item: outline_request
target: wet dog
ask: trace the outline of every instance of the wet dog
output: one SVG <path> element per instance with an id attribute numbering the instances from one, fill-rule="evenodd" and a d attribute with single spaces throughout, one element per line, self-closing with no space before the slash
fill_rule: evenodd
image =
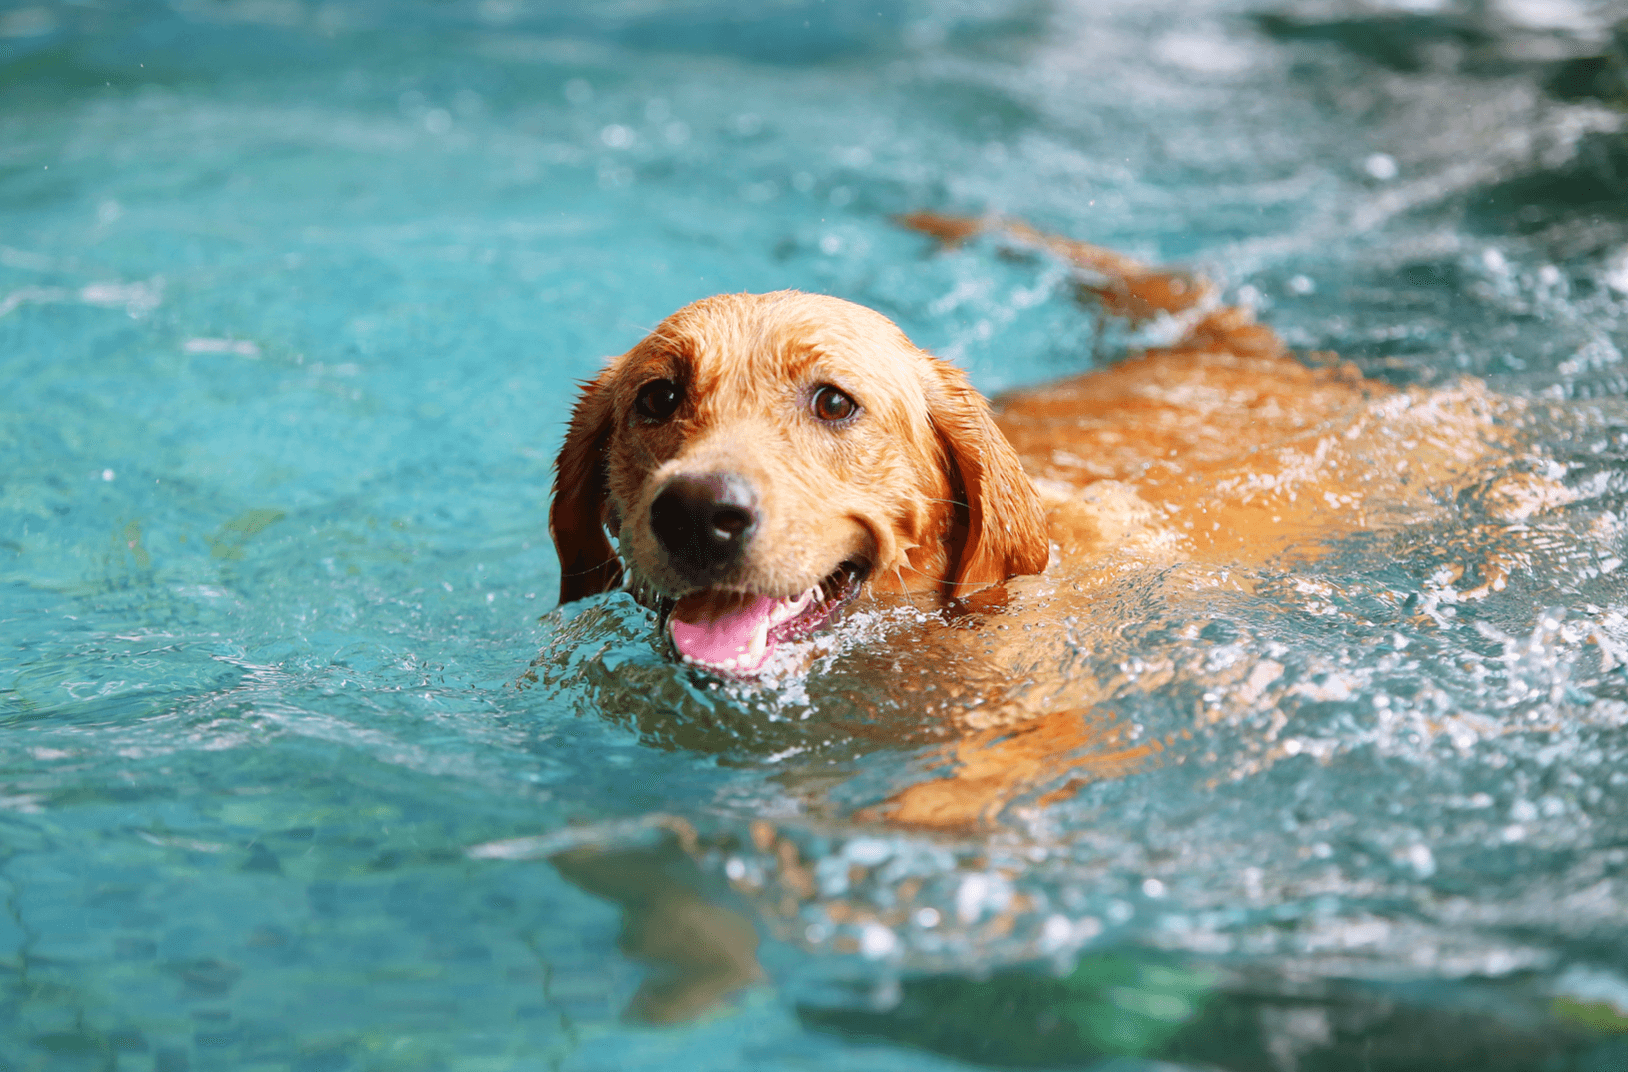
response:
<path id="1" fill-rule="evenodd" d="M 882 677 L 943 728 L 926 776 L 845 820 L 948 833 L 989 828 L 1019 798 L 1045 805 L 1092 781 L 1142 770 L 1172 743 L 1115 723 L 1098 702 L 1126 684 L 1092 676 L 1113 663 L 1123 594 L 1134 581 L 1172 601 L 1200 591 L 1245 591 L 1265 574 L 1322 556 L 1340 539 L 1442 517 L 1466 488 L 1494 520 L 1518 521 L 1566 500 L 1565 488 L 1519 465 L 1518 426 L 1528 404 L 1495 396 L 1471 380 L 1436 389 L 1390 387 L 1325 354 L 1298 359 L 1245 309 L 1220 305 L 1207 282 L 1007 222 L 914 215 L 903 222 L 948 243 L 987 230 L 1071 262 L 1105 313 L 1134 320 L 1173 317 L 1178 341 L 1068 380 L 986 401 L 956 368 L 918 349 L 881 314 L 838 299 L 794 292 L 714 296 L 680 310 L 582 389 L 558 463 L 550 526 L 562 561 L 561 604 L 622 586 L 657 612 L 673 656 L 716 677 L 750 678 L 774 665 L 774 653 L 819 633 L 855 602 L 911 602 L 934 612 L 890 657 Z M 633 852 L 583 850 L 555 859 L 566 875 L 628 909 L 628 951 L 663 965 L 668 974 L 641 996 L 644 1017 L 678 1019 L 758 976 L 749 925 L 685 892 L 655 895 L 668 865 Z M 750 834 L 778 877 L 768 884 L 732 883 L 761 919 L 792 921 L 818 892 L 796 845 L 763 821 Z M 1199 671 L 1214 694 L 1265 703 L 1281 667 L 1265 659 Z M 780 764 L 777 776 L 818 815 L 830 775 L 815 770 L 802 792 L 798 772 Z M 1456 598 L 1477 599 L 1502 586 L 1506 567 L 1489 559 Z M 1158 688 L 1183 670 L 1144 664 L 1137 687 Z M 680 836 L 676 858 L 699 856 L 692 832 Z M 827 902 L 829 918 L 868 918 Z M 667 931 L 689 936 L 675 950 Z M 1254 761 L 1271 762 L 1270 740 Z"/>
<path id="2" fill-rule="evenodd" d="M 1468 489 L 1493 522 L 1516 522 L 1568 499 L 1516 443 L 1529 403 L 1494 395 L 1475 380 L 1438 388 L 1400 388 L 1370 379 L 1325 353 L 1299 359 L 1246 309 L 1218 304 L 1207 282 L 1016 224 L 916 214 L 903 222 L 948 243 L 987 229 L 1073 263 L 1090 295 L 1112 316 L 1175 318 L 1178 341 L 1069 379 L 985 401 L 957 368 L 922 351 L 881 314 L 839 299 L 790 291 L 714 296 L 679 310 L 581 390 L 558 461 L 550 524 L 561 562 L 561 604 L 622 586 L 657 612 L 674 657 L 721 678 L 750 678 L 771 667 L 776 650 L 822 631 L 856 601 L 908 601 L 931 612 L 881 671 L 936 727 L 948 773 L 907 787 L 868 814 L 889 824 L 944 829 L 984 826 L 1022 795 L 1041 800 L 1148 762 L 1166 745 L 1104 720 L 1101 701 L 1125 682 L 1096 674 L 1077 654 L 1110 669 L 1127 577 L 1155 586 L 1168 606 L 1208 590 L 1247 591 L 1265 575 L 1316 560 L 1342 539 L 1445 517 Z M 1478 563 L 1457 598 L 1472 601 L 1502 587 L 1510 565 L 1494 558 Z M 1240 666 L 1232 695 L 1261 700 L 1276 678 L 1270 661 Z M 1176 668 L 1143 668 L 1148 688 Z"/>
<path id="3" fill-rule="evenodd" d="M 1483 477 L 1506 449 L 1499 402 L 1473 383 L 1436 391 L 1397 390 L 1323 356 L 1305 364 L 1242 308 L 1214 306 L 1212 288 L 1189 275 L 1155 270 L 1098 248 L 999 223 L 1013 239 L 1041 245 L 1087 272 L 1106 311 L 1135 318 L 1186 314 L 1188 326 L 1177 343 L 1060 383 L 986 402 L 957 368 L 918 349 L 885 316 L 840 299 L 791 291 L 716 296 L 680 309 L 582 389 L 558 463 L 550 525 L 562 567 L 561 604 L 622 585 L 663 614 L 666 635 L 681 660 L 723 676 L 751 676 L 786 642 L 821 630 L 859 596 L 893 594 L 955 602 L 1019 576 L 1078 582 L 1116 561 L 1245 568 L 1288 555 L 1313 555 L 1339 535 L 1416 521 L 1438 509 L 1442 493 Z M 905 221 L 946 241 L 960 240 L 987 223 L 916 214 Z"/>

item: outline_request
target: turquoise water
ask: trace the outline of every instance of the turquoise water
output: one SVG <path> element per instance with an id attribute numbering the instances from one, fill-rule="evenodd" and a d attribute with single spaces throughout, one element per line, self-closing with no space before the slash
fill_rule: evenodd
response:
<path id="1" fill-rule="evenodd" d="M 717 1069 L 1030 1067 L 1617 1068 L 1628 1058 L 1628 812 L 1628 595 L 1623 576 L 1628 318 L 1628 67 L 1606 3 L 1336 5 L 1311 11 L 1244 3 L 1043 4 L 1017 0 L 556 4 L 180 1 L 0 7 L 0 890 L 0 1066 L 21 1069 Z M 1435 384 L 1472 372 L 1505 394 L 1559 403 L 1533 419 L 1531 465 L 1566 483 L 1572 501 L 1534 519 L 1497 514 L 1471 488 L 1446 520 L 1263 577 L 1251 596 L 1126 591 L 1118 642 L 1082 656 L 1092 673 L 1166 661 L 1174 673 L 1144 688 L 1128 670 L 1110 713 L 1155 735 L 1203 725 L 1177 762 L 1014 811 L 1003 830 L 962 840 L 901 835 L 848 817 L 923 772 L 928 746 L 871 750 L 861 728 L 890 713 L 887 680 L 858 621 L 831 676 L 773 694 L 712 691 L 660 660 L 625 596 L 554 615 L 557 567 L 545 528 L 549 469 L 576 382 L 680 304 L 712 292 L 800 286 L 874 305 L 992 391 L 1088 367 L 1095 327 L 1062 265 L 979 243 L 939 256 L 888 217 L 918 207 L 1009 214 L 1146 257 L 1198 264 L 1302 348 L 1333 348 L 1393 382 Z M 581 847 L 626 850 L 643 870 L 754 921 L 765 980 L 675 1027 L 625 1016 L 655 970 L 619 948 L 623 909 L 548 857 Z M 824 898 L 862 913 L 774 908 L 775 857 L 755 847 L 750 823 L 766 816 L 800 849 Z M 1506 588 L 1473 601 L 1476 563 L 1496 553 L 1515 563 Z M 693 864 L 668 844 L 686 824 L 700 833 Z"/>

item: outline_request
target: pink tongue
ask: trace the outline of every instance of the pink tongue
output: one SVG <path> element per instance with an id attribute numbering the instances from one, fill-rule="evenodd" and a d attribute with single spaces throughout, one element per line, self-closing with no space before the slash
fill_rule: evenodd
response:
<path id="1" fill-rule="evenodd" d="M 703 593 L 680 600 L 669 619 L 669 632 L 679 652 L 692 661 L 712 666 L 720 666 L 728 659 L 740 660 L 749 650 L 755 633 L 782 600 L 761 596 L 726 595 L 718 596 Z M 737 665 L 737 669 L 750 670 L 754 667 Z"/>

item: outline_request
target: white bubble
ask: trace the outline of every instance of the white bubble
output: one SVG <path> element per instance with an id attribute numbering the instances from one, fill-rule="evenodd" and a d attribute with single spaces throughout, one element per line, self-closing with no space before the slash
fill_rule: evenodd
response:
<path id="1" fill-rule="evenodd" d="M 1287 287 L 1293 294 L 1302 295 L 1313 293 L 1316 289 L 1315 281 L 1303 274 L 1297 274 L 1287 281 Z"/>
<path id="2" fill-rule="evenodd" d="M 1011 898 L 1011 887 L 1003 877 L 986 873 L 977 873 L 964 876 L 957 890 L 955 897 L 957 919 L 964 924 L 971 924 L 977 921 L 987 912 L 998 912 L 1006 908 Z"/>
<path id="3" fill-rule="evenodd" d="M 893 953 L 898 947 L 897 937 L 891 929 L 879 923 L 866 923 L 860 930 L 860 951 L 867 959 L 880 959 Z"/>
<path id="4" fill-rule="evenodd" d="M 110 482 L 114 480 L 116 475 L 114 470 L 110 468 L 107 468 L 101 471 L 101 479 L 105 482 Z"/>
<path id="5" fill-rule="evenodd" d="M 620 149 L 627 148 L 633 144 L 634 138 L 634 132 L 628 127 L 621 124 L 609 124 L 600 131 L 600 141 L 609 148 Z"/>
<path id="6" fill-rule="evenodd" d="M 1430 877 L 1437 871 L 1432 850 L 1425 844 L 1415 844 L 1407 849 L 1403 855 L 1405 860 L 1413 869 L 1418 878 L 1424 879 Z"/>
<path id="7" fill-rule="evenodd" d="M 975 922 L 982 914 L 988 879 L 982 875 L 968 875 L 962 881 L 956 893 L 956 908 L 957 918 L 964 924 Z"/>
<path id="8" fill-rule="evenodd" d="M 1399 170 L 1397 163 L 1393 157 L 1384 153 L 1374 153 L 1365 158 L 1363 162 L 1363 169 L 1369 176 L 1379 181 L 1388 181 L 1397 177 Z"/>
<path id="9" fill-rule="evenodd" d="M 1612 290 L 1621 295 L 1628 295 L 1628 247 L 1624 247 L 1612 259 L 1607 265 L 1601 280 Z"/>
<path id="10" fill-rule="evenodd" d="M 1053 952 L 1071 944 L 1074 934 L 1074 927 L 1068 918 L 1059 914 L 1055 914 L 1048 917 L 1043 924 L 1039 940 L 1039 947 L 1044 952 Z"/>
<path id="11" fill-rule="evenodd" d="M 452 129 L 453 121 L 451 113 L 443 108 L 434 108 L 426 112 L 424 118 L 424 124 L 426 131 L 434 135 L 442 135 L 447 133 Z"/>
<path id="12" fill-rule="evenodd" d="M 843 854 L 850 862 L 866 867 L 873 867 L 887 860 L 892 854 L 892 846 L 880 838 L 855 838 L 843 847 Z"/>
<path id="13" fill-rule="evenodd" d="M 1163 882 L 1155 878 L 1149 878 L 1144 880 L 1141 887 L 1144 895 L 1152 899 L 1162 898 L 1166 892 L 1166 887 Z"/>

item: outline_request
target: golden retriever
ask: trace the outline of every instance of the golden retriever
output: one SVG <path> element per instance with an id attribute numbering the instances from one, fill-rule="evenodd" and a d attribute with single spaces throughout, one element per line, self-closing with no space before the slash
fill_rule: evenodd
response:
<path id="1" fill-rule="evenodd" d="M 561 564 L 561 604 L 622 586 L 657 611 L 665 639 L 680 660 L 722 678 L 751 678 L 773 665 L 772 653 L 820 631 L 856 599 L 911 601 L 943 612 L 909 635 L 893 686 L 938 690 L 923 710 L 948 720 L 936 762 L 948 776 L 927 778 L 846 820 L 943 831 L 985 828 L 1020 796 L 1046 803 L 1096 778 L 1121 776 L 1153 762 L 1170 743 L 1096 713 L 1095 702 L 1114 689 L 1065 653 L 1107 649 L 1125 577 L 1157 577 L 1165 593 L 1248 587 L 1273 568 L 1323 555 L 1337 538 L 1439 517 L 1467 487 L 1494 522 L 1519 521 L 1567 500 L 1566 488 L 1523 467 L 1516 440 L 1529 404 L 1493 395 L 1473 380 L 1435 389 L 1390 387 L 1320 353 L 1299 360 L 1245 309 L 1219 305 L 1208 282 L 1013 223 L 914 214 L 902 222 L 947 243 L 987 230 L 1070 261 L 1106 313 L 1138 320 L 1170 316 L 1183 325 L 1178 342 L 1054 384 L 985 401 L 959 369 L 917 348 L 886 317 L 845 300 L 791 291 L 714 296 L 679 310 L 582 388 L 558 462 L 550 522 Z M 740 920 L 719 923 L 687 892 L 668 915 L 724 951 L 677 956 L 630 922 L 630 952 L 676 966 L 681 980 L 651 999 L 643 1015 L 678 1019 L 759 974 Z M 777 885 L 735 887 L 769 917 L 792 919 L 814 890 L 796 846 L 762 822 L 751 831 L 758 850 L 778 860 Z M 582 851 L 555 860 L 576 882 L 628 905 L 631 921 L 653 911 L 623 889 L 654 868 L 633 854 Z M 1275 664 L 1265 660 L 1204 672 L 1224 692 L 1250 703 L 1271 688 Z M 1477 599 L 1503 586 L 1507 563 L 1476 563 L 1457 599 Z M 1147 688 L 1171 678 L 1173 667 L 1142 667 Z"/>
<path id="2" fill-rule="evenodd" d="M 931 594 L 952 601 L 1018 576 L 1101 564 L 1106 555 L 1253 565 L 1360 529 L 1407 522 L 1435 509 L 1440 493 L 1481 475 L 1506 446 L 1496 401 L 1472 383 L 1437 391 L 1400 391 L 1326 360 L 1305 365 L 1239 307 L 1220 307 L 1195 320 L 1180 341 L 1103 370 L 1005 397 L 992 409 L 959 369 L 916 348 L 892 322 L 872 310 L 833 297 L 786 291 L 713 296 L 679 310 L 582 389 L 560 454 L 550 521 L 562 568 L 561 604 L 622 585 L 666 613 L 666 632 L 682 660 L 722 675 L 750 676 L 780 642 L 818 630 L 861 593 Z M 1149 269 L 1085 244 L 1046 239 L 1076 263 L 1107 277 L 1097 292 L 1118 312 L 1190 310 L 1210 293 L 1201 281 Z M 944 236 L 964 235 L 974 223 L 915 215 L 910 222 Z"/>
<path id="3" fill-rule="evenodd" d="M 1012 223 L 916 214 L 903 222 L 949 243 L 987 228 L 1073 262 L 1107 312 L 1135 319 L 1175 315 L 1186 325 L 1178 342 L 1069 379 L 986 402 L 959 369 L 917 348 L 883 315 L 841 299 L 792 291 L 714 296 L 680 309 L 581 390 L 559 458 L 550 521 L 561 564 L 561 604 L 623 585 L 659 614 L 665 638 L 681 661 L 724 678 L 761 674 L 776 650 L 824 629 L 858 598 L 923 602 L 954 620 L 910 636 L 950 726 L 944 762 L 953 775 L 909 787 L 870 815 L 891 823 L 944 829 L 985 825 L 1018 795 L 1136 766 L 1169 743 L 1143 738 L 1092 713 L 1112 683 L 1065 664 L 1067 653 L 1103 647 L 1109 607 L 1127 573 L 1159 571 L 1166 591 L 1249 587 L 1262 571 L 1320 556 L 1341 536 L 1399 527 L 1446 513 L 1456 493 L 1473 485 L 1492 517 L 1517 520 L 1566 499 L 1564 487 L 1523 470 L 1513 446 L 1527 403 L 1495 396 L 1473 380 L 1435 389 L 1390 387 L 1320 353 L 1300 361 L 1245 309 L 1219 305 L 1206 281 Z M 1503 586 L 1504 564 L 1489 560 L 1459 598 L 1474 599 Z M 1239 694 L 1257 695 L 1272 682 L 1250 678 Z"/>

